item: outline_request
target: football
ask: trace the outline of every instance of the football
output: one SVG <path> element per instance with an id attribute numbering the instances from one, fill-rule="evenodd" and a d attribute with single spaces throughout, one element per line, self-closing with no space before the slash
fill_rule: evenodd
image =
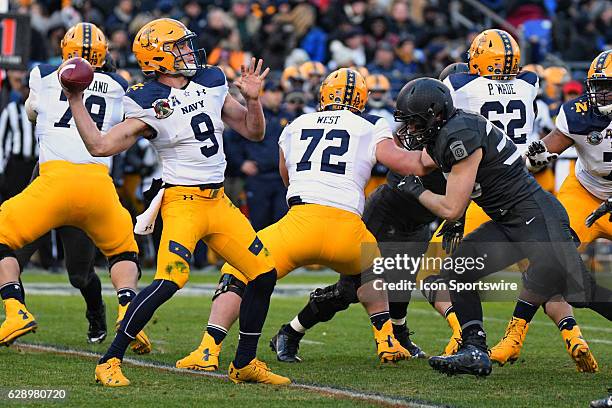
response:
<path id="1" fill-rule="evenodd" d="M 64 62 L 60 67 L 58 73 L 62 86 L 70 92 L 74 92 L 76 93 L 81 92 L 89 86 L 93 80 L 94 71 L 90 63 L 85 59 L 78 57 L 74 57 Z"/>

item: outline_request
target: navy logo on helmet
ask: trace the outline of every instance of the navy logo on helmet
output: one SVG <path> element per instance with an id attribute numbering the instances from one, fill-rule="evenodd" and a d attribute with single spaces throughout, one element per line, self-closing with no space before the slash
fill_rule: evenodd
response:
<path id="1" fill-rule="evenodd" d="M 170 105 L 169 99 L 156 99 L 152 105 L 154 109 L 156 118 L 161 119 L 167 118 L 173 113 L 174 109 Z"/>
<path id="2" fill-rule="evenodd" d="M 601 144 L 603 140 L 603 136 L 601 132 L 595 131 L 591 131 L 593 132 L 590 132 L 586 139 L 589 144 L 594 146 L 597 145 Z"/>

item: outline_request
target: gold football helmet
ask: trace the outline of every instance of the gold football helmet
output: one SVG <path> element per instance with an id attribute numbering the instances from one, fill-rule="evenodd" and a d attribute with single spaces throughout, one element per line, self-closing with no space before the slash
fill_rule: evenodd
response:
<path id="1" fill-rule="evenodd" d="M 304 79 L 301 74 L 299 68 L 295 66 L 288 66 L 283 70 L 281 78 L 281 84 L 284 90 L 287 92 L 298 89 L 301 89 L 303 87 Z"/>
<path id="2" fill-rule="evenodd" d="M 142 70 L 147 75 L 155 72 L 176 75 L 193 76 L 196 71 L 205 65 L 206 57 L 204 50 L 195 48 L 194 40 L 197 36 L 181 22 L 170 18 L 160 18 L 145 24 L 138 32 L 134 40 L 132 49 Z"/>
<path id="3" fill-rule="evenodd" d="M 366 77 L 366 84 L 368 91 L 373 92 L 388 92 L 390 89 L 390 83 L 388 79 L 384 75 L 380 74 L 373 74 Z"/>
<path id="4" fill-rule="evenodd" d="M 303 78 L 307 79 L 314 76 L 321 78 L 326 75 L 327 71 L 326 67 L 322 63 L 315 61 L 308 61 L 299 66 L 299 72 Z"/>
<path id="5" fill-rule="evenodd" d="M 586 83 L 586 89 L 590 104 L 602 115 L 612 115 L 612 50 L 606 50 L 597 56 L 593 61 L 588 72 Z"/>
<path id="6" fill-rule="evenodd" d="M 91 23 L 78 23 L 67 31 L 61 42 L 62 56 L 64 61 L 74 57 L 80 57 L 87 60 L 94 68 L 99 68 L 103 66 L 105 61 L 108 45 L 105 35 L 98 27 Z"/>
<path id="7" fill-rule="evenodd" d="M 368 99 L 368 92 L 365 80 L 361 74 L 354 70 L 347 68 L 341 68 L 329 74 L 320 86 L 320 110 L 331 110 L 348 109 L 353 111 L 362 112 Z"/>
<path id="8" fill-rule="evenodd" d="M 468 52 L 469 73 L 493 79 L 509 79 L 519 73 L 520 51 L 519 46 L 509 33 L 505 31 L 497 29 L 492 29 L 484 31 L 475 37 Z"/>

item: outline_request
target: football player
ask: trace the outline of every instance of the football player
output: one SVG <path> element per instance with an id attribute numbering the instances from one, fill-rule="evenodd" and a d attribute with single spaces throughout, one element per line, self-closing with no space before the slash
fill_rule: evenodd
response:
<path id="1" fill-rule="evenodd" d="M 279 164 L 281 176 L 288 187 L 287 198 L 290 210 L 281 220 L 257 233 L 274 256 L 279 279 L 299 267 L 315 263 L 327 266 L 343 275 L 354 277 L 366 271 L 359 282 L 353 282 L 358 287 L 356 294 L 370 316 L 380 362 L 394 361 L 411 357 L 409 352 L 396 341 L 390 319 L 386 291 L 376 290 L 374 282 L 377 277 L 372 271 L 373 260 L 380 255 L 375 238 L 367 229 L 360 217 L 364 208 L 364 187 L 377 160 L 400 174 L 408 174 L 415 170 L 412 163 L 420 158 L 420 152 L 408 152 L 395 145 L 389 125 L 384 118 L 363 114 L 368 96 L 364 78 L 355 70 L 343 68 L 331 73 L 320 86 L 320 111 L 302 115 L 284 128 L 279 140 Z M 244 306 L 243 289 L 246 279 L 240 270 L 227 263 L 222 268 L 223 275 L 215 295 L 207 328 L 199 347 L 177 363 L 177 367 L 200 370 L 214 370 L 218 365 L 218 357 L 225 334 L 238 316 L 238 306 L 241 297 Z"/>
<path id="2" fill-rule="evenodd" d="M 537 101 L 539 82 L 537 74 L 530 71 L 519 71 L 520 48 L 511 35 L 503 30 L 496 29 L 484 31 L 474 38 L 469 51 L 467 67 L 470 72 L 452 72 L 442 81 L 451 91 L 453 102 L 456 108 L 479 113 L 491 121 L 494 125 L 507 134 L 517 147 L 520 153 L 524 153 L 528 145 L 528 137 L 532 134 L 537 112 Z M 458 231 L 464 222 L 464 235 L 469 233 L 491 219 L 479 206 L 471 202 L 465 214 L 465 219 L 454 225 Z M 557 299 L 551 306 L 545 309 L 550 318 L 558 325 L 569 316 L 573 315 L 571 307 L 561 299 Z M 524 328 L 513 324 L 509 340 L 522 343 Z M 448 297 L 440 294 L 431 294 L 438 299 L 435 307 L 439 311 L 448 309 Z M 436 234 L 431 242 L 440 242 L 440 237 Z M 503 364 L 505 360 L 500 362 L 496 359 L 494 348 L 493 359 Z M 450 228 L 453 224 L 445 223 L 446 228 Z M 519 354 L 511 356 L 513 362 Z"/>
<path id="3" fill-rule="evenodd" d="M 196 35 L 177 20 L 162 18 L 146 23 L 135 36 L 133 51 L 143 72 L 154 75 L 152 81 L 132 87 L 124 98 L 125 120 L 109 129 L 101 131 L 89 115 L 80 93 L 66 92 L 78 128 L 88 150 L 95 156 L 113 155 L 128 149 L 143 135 L 148 138 L 160 157 L 164 187 L 158 192 L 153 206 L 144 212 L 154 220 L 160 207 L 163 221 L 163 230 L 158 254 L 157 271 L 152 283 L 142 290 L 130 306 L 115 338 L 95 370 L 96 380 L 106 386 L 126 386 L 130 383 L 121 370 L 121 362 L 128 344 L 152 316 L 156 309 L 173 296 L 188 280 L 193 250 L 200 239 L 225 259 L 242 270 L 247 281 L 240 313 L 240 337 L 235 358 L 229 368 L 229 378 L 235 382 L 256 382 L 274 384 L 288 384 L 290 379 L 271 372 L 267 366 L 256 358 L 258 340 L 267 312 L 276 277 L 273 260 L 245 217 L 224 194 L 223 183 L 226 165 L 222 137 L 224 122 L 248 139 L 258 141 L 263 138 L 265 122 L 259 97 L 263 81 L 269 70 L 261 71 L 263 61 L 253 59 L 248 67 L 242 66 L 242 75 L 235 83 L 246 101 L 246 108 L 229 95 L 226 77 L 219 68 L 205 65 L 204 52 L 195 48 Z"/>
<path id="4" fill-rule="evenodd" d="M 591 243 L 598 238 L 612 239 L 612 223 L 605 219 L 598 219 L 590 213 L 607 206 L 606 200 L 610 201 L 612 192 L 612 50 L 607 50 L 598 55 L 591 64 L 586 82 L 587 94 L 563 104 L 556 119 L 556 128 L 540 141 L 532 142 L 526 155 L 529 165 L 545 164 L 572 146 L 575 147 L 578 157 L 575 174 L 570 174 L 565 180 L 557 196 L 567 211 L 571 227 L 583 244 Z M 566 315 L 557 322 L 568 352 L 576 363 L 578 371 L 597 372 L 597 364 L 569 308 Z M 527 331 L 529 322 L 519 316 L 515 312 L 504 337 L 491 351 L 491 358 L 501 364 L 518 357 Z M 549 302 L 546 308 L 562 309 L 562 305 L 557 302 Z M 605 210 L 598 213 L 600 217 L 605 214 Z M 609 319 L 612 312 L 608 312 Z"/>
<path id="5" fill-rule="evenodd" d="M 404 123 L 397 133 L 404 146 L 425 145 L 419 173 L 437 166 L 448 175 L 446 193 L 439 195 L 425 189 L 418 179 L 397 186 L 407 194 L 411 195 L 432 212 L 447 220 L 455 220 L 463 216 L 471 197 L 492 219 L 464 238 L 450 258 L 454 262 L 444 263 L 441 273 L 449 282 L 462 283 L 464 286 L 450 286 L 450 296 L 462 329 L 462 340 L 460 350 L 452 356 L 438 356 L 430 358 L 430 364 L 434 369 L 450 374 L 466 373 L 483 376 L 489 375 L 492 367 L 487 350 L 480 300 L 476 287 L 465 285 L 504 268 L 524 258 L 529 259 L 529 267 L 524 276 L 524 287 L 520 296 L 531 306 L 526 313 L 533 315 L 539 306 L 554 295 L 564 292 L 577 305 L 588 307 L 605 316 L 612 300 L 612 292 L 596 284 L 593 278 L 586 270 L 574 243 L 567 215 L 559 202 L 549 193 L 544 191 L 526 171 L 516 146 L 502 131 L 481 115 L 456 109 L 449 89 L 440 81 L 429 78 L 420 78 L 407 83 L 398 95 L 396 117 Z M 488 254 L 482 267 L 461 271 L 452 267 L 457 259 L 476 259 L 484 254 Z"/>
<path id="6" fill-rule="evenodd" d="M 29 119 L 36 122 L 35 130 L 40 146 L 40 175 L 19 195 L 3 203 L 0 213 L 0 290 L 7 316 L 0 329 L 0 344 L 8 345 L 18 337 L 37 329 L 37 324 L 34 317 L 25 306 L 19 276 L 19 267 L 14 251 L 35 240 L 51 229 L 67 225 L 74 226 L 84 231 L 108 259 L 112 283 L 116 289 L 119 303 L 118 324 L 123 320 L 128 304 L 135 298 L 137 282 L 139 277 L 138 248 L 133 234 L 131 216 L 121 205 L 109 173 L 111 155 L 93 157 L 85 148 L 72 117 L 72 112 L 58 80 L 58 67 L 40 64 L 30 73 L 30 95 L 25 105 Z M 79 56 L 87 60 L 95 69 L 93 82 L 84 93 L 85 113 L 91 116 L 96 128 L 105 131 L 121 120 L 124 113 L 121 99 L 128 85 L 118 74 L 101 72 L 107 50 L 107 41 L 101 30 L 91 23 L 80 23 L 68 30 L 61 43 L 63 61 Z M 151 343 L 140 329 L 131 340 L 133 349 L 141 353 L 151 352 Z"/>

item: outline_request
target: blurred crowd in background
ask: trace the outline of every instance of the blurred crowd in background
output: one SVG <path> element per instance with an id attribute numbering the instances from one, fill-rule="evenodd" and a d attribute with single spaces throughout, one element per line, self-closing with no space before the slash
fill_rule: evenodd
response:
<path id="1" fill-rule="evenodd" d="M 262 98 L 267 124 L 265 141 L 261 143 L 248 142 L 232 131 L 225 131 L 225 153 L 228 161 L 226 193 L 249 217 L 256 230 L 275 222 L 286 212 L 285 189 L 278 173 L 278 138 L 283 127 L 297 115 L 317 109 L 319 83 L 329 71 L 341 67 L 353 67 L 365 75 L 370 94 L 366 111 L 388 118 L 393 129 L 393 98 L 407 81 L 423 75 L 436 77 L 449 63 L 465 61 L 470 43 L 476 34 L 487 28 L 503 28 L 516 37 L 522 49 L 522 64 L 539 73 L 541 91 L 539 107 L 547 110 L 536 137 L 546 134 L 553 126 L 560 104 L 583 93 L 583 83 L 588 66 L 594 57 L 612 44 L 612 6 L 605 0 L 221 0 L 20 0 L 10 2 L 10 11 L 31 15 L 31 66 L 40 63 L 61 64 L 60 41 L 69 27 L 81 21 L 93 22 L 104 31 L 109 42 L 110 65 L 132 84 L 144 81 L 130 48 L 133 38 L 142 25 L 155 18 L 168 17 L 179 19 L 198 36 L 199 45 L 206 50 L 208 64 L 221 66 L 231 84 L 240 73 L 240 66 L 252 56 L 261 57 L 272 72 L 265 84 Z M 32 128 L 23 112 L 23 103 L 27 97 L 28 71 L 1 71 L 0 100 L 0 200 L 5 200 L 16 194 L 27 185 L 38 157 Z M 147 141 L 142 139 L 136 146 L 114 159 L 112 174 L 124 205 L 136 216 L 147 204 L 143 193 L 160 173 L 157 157 Z M 49 237 L 48 254 L 40 257 L 41 266 L 56 269 L 62 254 L 53 232 Z M 145 265 L 155 265 L 155 240 L 144 237 L 140 243 Z M 195 268 L 218 262 L 201 247 L 196 254 Z M 384 180 L 386 168 L 376 166 L 368 191 Z M 229 91 L 240 100 L 240 94 L 234 86 Z"/>

